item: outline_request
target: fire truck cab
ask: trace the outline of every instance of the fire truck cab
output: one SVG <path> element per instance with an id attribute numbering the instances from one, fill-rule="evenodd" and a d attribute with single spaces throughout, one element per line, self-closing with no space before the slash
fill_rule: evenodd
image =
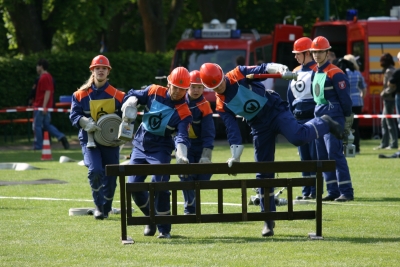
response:
<path id="1" fill-rule="evenodd" d="M 383 71 L 380 65 L 380 57 L 385 53 L 390 53 L 393 57 L 395 62 L 397 62 L 396 56 L 400 50 L 400 6 L 392 8 L 390 17 L 373 17 L 363 20 L 358 20 L 356 10 L 347 10 L 346 20 L 316 22 L 313 26 L 310 37 L 323 36 L 329 40 L 333 51 L 339 59 L 347 54 L 352 54 L 357 57 L 360 63 L 360 70 L 364 78 L 367 85 L 367 93 L 364 99 L 363 114 L 380 114 L 382 110 L 382 102 L 380 98 L 380 93 L 383 86 Z M 380 131 L 380 119 L 360 119 L 360 126 L 364 137 L 371 132 L 373 137 L 378 138 Z"/>
<path id="2" fill-rule="evenodd" d="M 303 31 L 302 27 L 293 25 L 279 24 L 275 26 L 275 30 L 272 34 L 259 33 L 254 29 L 247 33 L 245 33 L 238 29 L 234 19 L 230 19 L 224 23 L 215 19 L 208 23 L 203 23 L 203 28 L 194 30 L 190 29 L 185 30 L 181 40 L 176 44 L 173 60 L 171 66 L 171 70 L 176 67 L 181 66 L 185 67 L 190 71 L 195 70 L 199 70 L 201 65 L 208 62 L 219 64 L 225 73 L 233 69 L 237 66 L 237 60 L 239 56 L 244 58 L 244 65 L 256 65 L 262 63 L 276 62 L 287 65 L 291 70 L 298 65 L 292 53 L 293 44 L 295 40 L 303 36 Z M 274 89 L 285 99 L 288 86 L 288 82 L 283 80 L 277 79 L 270 89 Z M 218 137 L 226 136 L 225 127 L 222 121 L 219 117 L 214 117 L 215 124 Z M 215 93 L 209 89 L 205 89 L 204 94 L 205 98 L 211 103 L 213 110 L 215 110 Z M 249 129 L 241 122 L 243 142 L 250 142 L 248 133 Z"/>

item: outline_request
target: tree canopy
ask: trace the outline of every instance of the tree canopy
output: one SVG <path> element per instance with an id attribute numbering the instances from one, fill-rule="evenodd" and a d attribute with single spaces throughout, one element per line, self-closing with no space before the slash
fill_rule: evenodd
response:
<path id="1" fill-rule="evenodd" d="M 208 22 L 215 18 L 224 21 L 230 18 L 236 19 L 241 29 L 256 29 L 260 32 L 271 32 L 276 23 L 282 23 L 286 16 L 286 23 L 293 23 L 297 17 L 297 24 L 303 26 L 307 35 L 317 17 L 324 20 L 325 10 L 325 1 L 315 0 L 166 0 L 67 0 L 0 0 L 0 11 L 2 15 L 3 22 L 0 27 L 0 50 L 3 56 L 27 55 L 33 53 L 45 51 L 90 51 L 115 52 L 131 50 L 135 51 L 162 52 L 172 50 L 186 28 L 201 28 L 203 22 Z M 342 0 L 334 0 L 329 2 L 329 14 L 331 19 L 344 19 L 347 9 L 354 8 L 358 10 L 359 19 L 364 19 L 370 16 L 389 16 L 389 12 L 392 6 L 400 5 L 399 0 L 384 0 L 377 4 L 371 0 L 358 1 Z"/>

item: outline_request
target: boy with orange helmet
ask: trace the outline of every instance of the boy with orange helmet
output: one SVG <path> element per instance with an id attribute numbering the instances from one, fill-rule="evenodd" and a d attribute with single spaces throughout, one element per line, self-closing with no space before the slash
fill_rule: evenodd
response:
<path id="1" fill-rule="evenodd" d="M 327 57 L 327 53 L 331 47 L 329 42 L 325 37 L 319 36 L 312 41 L 310 50 L 317 65 L 316 69 L 312 76 L 313 96 L 316 105 L 314 114 L 317 118 L 328 115 L 345 128 L 346 137 L 351 130 L 352 122 L 352 101 L 350 95 L 350 85 L 347 77 L 340 68 L 330 63 Z M 319 160 L 336 160 L 336 172 L 328 172 L 324 173 L 325 182 L 327 187 L 328 195 L 323 198 L 323 201 L 336 201 L 341 202 L 350 201 L 354 199 L 353 189 L 347 161 L 343 152 L 343 141 L 335 135 L 328 133 L 320 136 L 316 141 L 317 154 Z"/>
<path id="2" fill-rule="evenodd" d="M 185 96 L 190 86 L 190 75 L 187 69 L 183 67 L 176 67 L 167 78 L 168 82 L 168 87 L 153 84 L 142 90 L 136 90 L 132 89 L 127 93 L 122 108 L 123 112 L 127 106 L 135 108 L 139 105 L 144 105 L 144 114 L 140 125 L 134 137 L 133 144 L 133 149 L 129 164 L 153 164 L 170 163 L 172 151 L 176 148 L 176 162 L 182 164 L 188 164 L 187 150 L 190 146 L 190 142 L 188 134 L 189 125 L 192 123 L 192 116 L 185 99 Z M 170 191 L 157 191 L 155 194 L 155 209 L 156 215 L 170 215 Z M 158 227 L 159 234 L 158 238 L 170 238 L 171 224 L 161 224 L 157 225 L 151 224 L 145 227 L 144 236 L 154 236 Z M 149 192 L 134 192 L 132 197 L 136 204 L 146 216 L 149 216 Z M 141 175 L 134 175 L 128 177 L 128 183 L 145 182 L 146 176 Z M 170 175 L 153 175 L 151 182 L 168 182 L 170 179 Z M 173 134 L 176 138 L 171 138 Z"/>
<path id="3" fill-rule="evenodd" d="M 287 66 L 274 63 L 262 64 L 258 66 L 238 66 L 225 75 L 219 65 L 212 63 L 204 63 L 199 70 L 203 85 L 215 91 L 217 100 L 216 109 L 224 122 L 227 129 L 227 135 L 231 151 L 231 156 L 227 162 L 229 166 L 239 161 L 244 148 L 236 118 L 236 114 L 244 117 L 252 131 L 256 162 L 267 161 L 274 161 L 275 147 L 275 138 L 280 132 L 293 144 L 298 146 L 311 141 L 328 132 L 332 132 L 340 138 L 343 134 L 342 128 L 328 116 L 321 118 L 316 118 L 304 124 L 298 123 L 289 110 L 286 102 L 282 100 L 277 92 L 266 90 L 260 82 L 245 78 L 249 74 L 278 73 L 284 74 L 287 70 Z M 276 211 L 273 188 L 267 193 L 270 198 L 270 207 L 264 207 L 264 188 L 259 188 L 261 212 L 265 210 Z M 265 221 L 261 236 L 273 236 L 275 221 Z M 274 178 L 274 173 L 256 173 L 256 179 Z"/>

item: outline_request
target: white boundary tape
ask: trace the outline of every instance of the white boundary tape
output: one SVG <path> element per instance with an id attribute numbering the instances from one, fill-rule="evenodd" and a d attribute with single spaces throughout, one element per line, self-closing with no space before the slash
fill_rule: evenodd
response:
<path id="1" fill-rule="evenodd" d="M 50 112 L 68 112 L 72 111 L 70 109 L 54 108 L 35 108 L 29 107 L 31 108 L 26 108 L 8 109 L 0 110 L 0 113 L 25 112 L 28 111 L 40 110 L 41 111 L 46 110 Z M 360 114 L 358 115 L 354 115 L 354 118 L 368 119 L 385 118 L 400 118 L 400 114 Z M 212 117 L 219 117 L 219 114 L 214 113 Z M 139 115 L 143 115 L 145 113 L 141 112 L 136 113 Z M 241 118 L 241 115 L 236 117 Z"/>

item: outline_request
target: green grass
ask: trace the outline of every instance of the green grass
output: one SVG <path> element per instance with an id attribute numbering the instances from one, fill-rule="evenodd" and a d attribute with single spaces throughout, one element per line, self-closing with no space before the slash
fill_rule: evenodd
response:
<path id="1" fill-rule="evenodd" d="M 123 246 L 120 240 L 120 215 L 112 215 L 105 221 L 96 221 L 90 216 L 68 216 L 69 208 L 93 207 L 86 168 L 73 163 L 60 164 L 58 160 L 61 154 L 79 160 L 83 157 L 79 148 L 68 150 L 52 149 L 53 161 L 41 161 L 41 153 L 25 150 L 1 150 L 0 162 L 26 162 L 41 169 L 26 171 L 0 170 L 1 181 L 27 181 L 50 178 L 66 181 L 66 184 L 0 186 L 0 266 L 250 266 L 263 265 L 288 266 L 398 266 L 400 259 L 399 251 L 400 239 L 399 159 L 378 159 L 378 153 L 392 154 L 396 151 L 373 151 L 372 147 L 379 145 L 379 140 L 362 140 L 361 153 L 354 158 L 348 158 L 355 194 L 355 202 L 336 204 L 323 204 L 323 241 L 310 241 L 307 236 L 309 232 L 315 232 L 315 220 L 277 221 L 274 238 L 261 238 L 262 222 L 221 223 L 209 224 L 181 224 L 172 226 L 172 239 L 166 240 L 143 236 L 143 226 L 128 226 L 128 233 L 137 243 Z M 276 161 L 298 160 L 297 149 L 289 144 L 277 143 Z M 227 146 L 217 146 L 213 154 L 213 162 L 225 162 L 230 154 Z M 240 204 L 240 190 L 227 190 L 224 194 L 224 202 Z M 207 189 L 202 196 L 203 202 L 217 203 L 216 192 Z M 241 161 L 253 161 L 253 148 L 247 144 Z M 205 204 L 201 207 L 204 214 L 217 212 L 217 205 Z M 314 210 L 314 205 L 294 205 L 295 210 Z M 240 206 L 225 206 L 225 212 L 240 212 Z M 224 175 L 215 175 L 211 179 L 235 179 L 235 177 Z M 114 207 L 119 207 L 119 189 L 116 190 Z M 280 173 L 278 177 L 285 178 L 299 175 Z M 255 176 L 242 174 L 236 179 L 251 178 Z M 301 188 L 295 188 L 294 196 L 301 194 Z M 249 206 L 249 211 L 258 211 L 259 207 Z M 130 150 L 124 149 L 122 154 L 129 154 Z M 277 209 L 284 211 L 288 208 L 284 206 Z M 135 205 L 135 214 L 141 215 Z M 286 191 L 280 196 L 286 199 Z M 178 212 L 184 212 L 181 204 Z M 37 198 L 49 198 L 44 201 Z M 171 177 L 174 182 L 178 177 Z M 254 194 L 249 188 L 249 195 Z M 179 200 L 183 197 L 178 193 Z"/>

